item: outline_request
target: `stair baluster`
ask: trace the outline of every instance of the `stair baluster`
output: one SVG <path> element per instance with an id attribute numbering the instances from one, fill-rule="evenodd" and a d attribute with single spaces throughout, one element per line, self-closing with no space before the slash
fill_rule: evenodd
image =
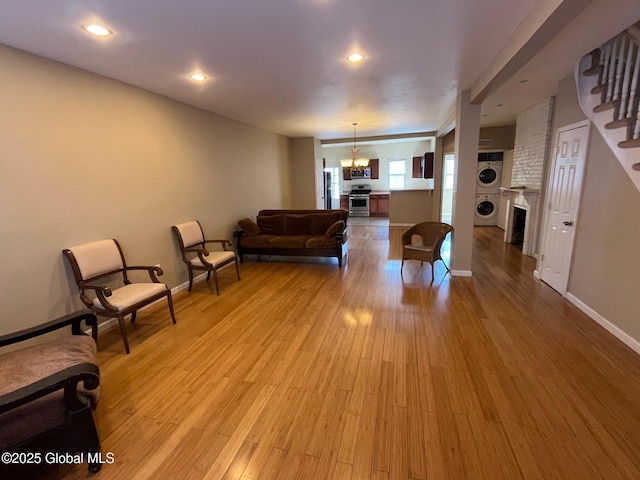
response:
<path id="1" fill-rule="evenodd" d="M 616 103 L 616 107 L 614 110 L 614 121 L 621 119 L 620 110 L 620 103 L 621 93 L 623 85 L 623 71 L 625 63 L 623 62 L 626 46 L 627 48 L 627 39 L 623 34 L 620 38 L 620 46 L 618 51 L 617 60 L 617 66 L 615 78 L 615 82 L 613 98 L 612 100 Z"/>
<path id="2" fill-rule="evenodd" d="M 605 43 L 603 50 L 604 50 L 604 60 L 603 69 L 601 77 L 599 81 L 599 85 L 603 85 L 604 91 L 606 91 L 606 88 L 609 68 L 611 51 L 612 45 L 612 40 Z M 603 93 L 602 97 L 605 98 L 605 96 Z"/>
<path id="3" fill-rule="evenodd" d="M 629 104 L 628 101 L 630 92 L 629 92 L 631 76 L 631 72 L 633 67 L 633 56 L 635 44 L 629 40 L 625 67 L 621 96 L 621 105 L 619 118 L 625 119 L 630 117 L 631 115 L 630 109 L 628 109 Z"/>
<path id="4" fill-rule="evenodd" d="M 605 103 L 608 103 L 612 101 L 614 86 L 616 63 L 616 54 L 617 50 L 618 38 L 617 37 L 613 39 L 611 47 L 610 60 L 610 64 L 608 68 L 607 87 L 607 91 Z"/>
<path id="5" fill-rule="evenodd" d="M 633 118 L 634 114 L 636 118 L 635 127 L 631 139 L 636 139 L 640 138 L 640 118 L 638 114 L 639 109 L 636 100 L 638 89 L 638 85 L 640 73 L 640 48 L 637 48 L 637 52 L 630 90 L 628 112 L 628 118 Z"/>

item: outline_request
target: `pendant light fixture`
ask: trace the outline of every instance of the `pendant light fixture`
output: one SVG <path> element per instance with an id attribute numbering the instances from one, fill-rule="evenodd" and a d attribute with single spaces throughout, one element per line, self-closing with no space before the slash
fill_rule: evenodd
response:
<path id="1" fill-rule="evenodd" d="M 356 146 L 356 131 L 357 123 L 353 123 L 354 131 L 354 139 L 353 148 L 351 149 L 352 159 L 345 159 L 341 160 L 341 166 L 344 168 L 349 168 L 353 170 L 361 170 L 369 166 L 369 159 L 357 157 L 359 150 Z"/>

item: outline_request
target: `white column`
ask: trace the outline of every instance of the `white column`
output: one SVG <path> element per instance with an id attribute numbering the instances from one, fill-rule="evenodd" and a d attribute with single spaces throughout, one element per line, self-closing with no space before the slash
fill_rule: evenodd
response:
<path id="1" fill-rule="evenodd" d="M 458 94 L 456 112 L 455 143 L 455 177 L 453 211 L 453 224 L 454 230 L 452 240 L 451 265 L 452 275 L 471 276 L 471 268 L 475 202 L 479 130 L 481 109 L 479 104 L 470 104 L 470 91 L 464 91 Z"/>

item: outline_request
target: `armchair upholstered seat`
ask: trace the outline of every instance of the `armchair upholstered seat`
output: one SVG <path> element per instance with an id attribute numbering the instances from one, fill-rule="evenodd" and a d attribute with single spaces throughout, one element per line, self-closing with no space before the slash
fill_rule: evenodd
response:
<path id="1" fill-rule="evenodd" d="M 90 312 L 80 312 L 63 317 L 40 326 L 0 337 L 0 348 L 17 343 L 71 325 L 73 335 L 64 337 L 16 350 L 0 353 L 0 452 L 41 452 L 43 457 L 46 452 L 100 454 L 100 443 L 92 412 L 99 400 L 99 370 L 96 364 L 96 345 L 93 338 L 83 333 L 81 327 L 82 320 L 91 327 L 93 335 L 97 334 L 97 323 L 95 315 Z M 4 463 L 0 465 L 0 478 L 28 478 L 29 467 L 24 465 L 8 465 Z M 96 473 L 100 468 L 100 462 L 89 461 L 89 470 Z"/>
<path id="2" fill-rule="evenodd" d="M 127 355 L 130 351 L 125 325 L 124 317 L 131 314 L 131 323 L 135 322 L 137 310 L 166 296 L 172 321 L 176 323 L 170 289 L 164 284 L 159 282 L 157 276 L 163 273 L 159 267 L 147 266 L 127 266 L 125 259 L 119 244 L 115 239 L 107 239 L 67 248 L 62 252 L 70 262 L 76 283 L 80 290 L 80 297 L 85 305 L 99 315 L 117 319 Z M 134 283 L 129 280 L 128 273 L 135 270 L 147 271 L 151 282 Z M 117 288 L 112 288 L 105 286 L 103 281 L 121 277 L 123 285 Z M 93 292 L 95 297 L 89 297 L 88 292 Z"/>
<path id="3" fill-rule="evenodd" d="M 405 260 L 411 259 L 418 260 L 422 263 L 426 261 L 431 264 L 432 276 L 432 280 L 434 277 L 434 265 L 435 261 L 440 260 L 443 264 L 448 272 L 450 271 L 448 267 L 441 256 L 441 248 L 446 236 L 454 229 L 451 225 L 439 222 L 423 222 L 410 227 L 402 236 L 402 241 L 403 249 L 401 271 L 402 272 Z"/>
<path id="4" fill-rule="evenodd" d="M 216 292 L 219 296 L 218 271 L 222 268 L 235 263 L 236 273 L 239 281 L 240 277 L 238 258 L 235 252 L 226 248 L 231 247 L 231 242 L 227 240 L 210 239 L 210 240 L 205 239 L 201 224 L 197 221 L 190 221 L 172 226 L 172 229 L 178 241 L 182 260 L 187 265 L 189 278 L 188 292 L 192 290 L 194 275 L 195 270 L 207 271 L 207 281 L 210 280 L 211 273 L 213 273 Z M 214 251 L 206 248 L 206 244 L 219 244 L 222 249 Z"/>

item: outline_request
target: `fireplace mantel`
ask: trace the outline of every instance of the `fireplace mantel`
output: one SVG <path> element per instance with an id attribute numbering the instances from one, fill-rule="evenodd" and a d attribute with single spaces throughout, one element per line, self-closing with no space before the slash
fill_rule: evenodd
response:
<path id="1" fill-rule="evenodd" d="M 512 239 L 515 208 L 520 208 L 526 211 L 524 237 L 522 250 L 523 254 L 531 256 L 536 252 L 532 252 L 532 238 L 534 227 L 535 211 L 539 194 L 538 190 L 526 188 L 510 188 L 500 187 L 501 193 L 507 200 L 507 210 L 508 214 L 506 220 L 504 238 L 505 243 L 511 243 Z"/>

